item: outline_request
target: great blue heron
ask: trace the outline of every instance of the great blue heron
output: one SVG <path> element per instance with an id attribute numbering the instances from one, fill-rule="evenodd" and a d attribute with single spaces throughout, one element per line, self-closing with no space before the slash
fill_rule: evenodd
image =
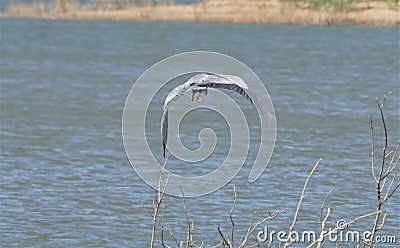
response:
<path id="1" fill-rule="evenodd" d="M 163 147 L 163 155 L 165 158 L 167 140 L 168 130 L 168 109 L 171 104 L 188 91 L 192 89 L 192 95 L 191 100 L 193 101 L 196 93 L 199 93 L 196 99 L 197 103 L 201 101 L 201 94 L 207 95 L 207 88 L 228 89 L 237 92 L 249 100 L 255 107 L 258 113 L 270 119 L 275 118 L 273 114 L 267 112 L 262 109 L 258 99 L 252 91 L 248 87 L 248 86 L 240 77 L 231 75 L 211 74 L 201 73 L 197 74 L 184 83 L 178 86 L 169 93 L 165 100 L 163 114 L 161 122 L 161 127 Z"/>

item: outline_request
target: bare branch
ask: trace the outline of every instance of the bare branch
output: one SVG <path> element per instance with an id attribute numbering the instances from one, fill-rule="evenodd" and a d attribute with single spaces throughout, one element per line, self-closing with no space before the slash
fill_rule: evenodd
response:
<path id="1" fill-rule="evenodd" d="M 170 235 L 175 242 L 177 246 L 177 247 L 181 247 L 181 246 L 177 240 L 176 239 L 173 233 L 171 227 L 170 230 Z"/>
<path id="2" fill-rule="evenodd" d="M 386 96 L 385 94 L 382 103 L 383 104 L 380 104 L 378 99 L 376 100 L 378 105 L 381 117 L 381 119 L 384 131 L 384 144 L 382 150 L 381 166 L 379 172 L 379 176 L 378 180 L 381 178 L 384 170 L 386 155 L 387 146 L 388 142 L 388 136 L 385 118 L 384 117 L 383 109 L 386 98 Z M 377 184 L 380 186 L 379 183 Z M 381 190 L 380 188 L 378 189 Z"/>
<path id="3" fill-rule="evenodd" d="M 187 233 L 187 238 L 186 247 L 193 247 L 193 239 L 192 230 L 193 224 L 191 224 L 189 214 L 186 207 L 186 203 L 184 193 L 182 189 L 181 189 L 183 205 L 184 213 L 185 213 L 186 221 L 188 226 Z"/>
<path id="4" fill-rule="evenodd" d="M 231 235 L 231 242 L 233 248 L 234 246 L 234 232 L 235 224 L 233 220 L 233 212 L 235 208 L 237 200 L 237 193 L 236 188 L 233 184 L 234 195 L 234 199 L 231 210 L 230 209 L 229 215 L 232 226 Z"/>
<path id="5" fill-rule="evenodd" d="M 329 204 L 325 206 L 325 202 L 326 202 L 330 194 L 331 192 L 332 194 L 333 189 L 333 187 L 325 196 L 321 205 L 320 212 L 320 219 L 322 222 L 323 216 L 323 210 L 330 207 L 334 202 L 330 202 Z"/>
<path id="6" fill-rule="evenodd" d="M 385 222 L 387 216 L 387 212 L 385 210 L 384 217 L 383 215 L 381 223 L 377 229 L 378 230 L 380 230 L 383 226 Z"/>
<path id="7" fill-rule="evenodd" d="M 374 179 L 376 185 L 378 184 L 378 180 L 375 174 L 375 167 L 374 148 L 374 131 L 373 122 L 372 113 L 370 117 L 370 118 L 371 142 L 371 163 L 372 175 Z"/>
<path id="8" fill-rule="evenodd" d="M 264 223 L 270 219 L 272 219 L 279 215 L 281 213 L 287 210 L 286 207 L 285 209 L 273 212 L 274 213 L 269 213 L 269 215 L 260 221 L 253 225 L 253 221 L 251 218 L 250 223 L 250 224 L 246 235 L 241 244 L 239 247 L 246 247 L 247 242 L 252 233 L 259 227 L 257 226 L 259 226 Z"/>
<path id="9" fill-rule="evenodd" d="M 168 154 L 163 164 L 160 174 L 159 179 L 158 188 L 156 191 L 156 195 L 154 200 L 153 198 L 153 209 L 154 207 L 152 226 L 152 231 L 150 243 L 150 248 L 154 248 L 154 243 L 156 230 L 157 222 L 157 218 L 159 211 L 161 203 L 162 203 L 168 182 L 169 178 L 169 175 L 168 175 L 164 186 L 162 190 L 161 189 L 161 182 L 163 178 L 164 171 L 168 160 Z"/>
<path id="10" fill-rule="evenodd" d="M 371 212 L 373 213 L 370 213 L 356 217 L 356 218 L 348 222 L 347 223 L 348 226 L 355 223 L 359 220 L 376 214 L 376 212 Z M 333 233 L 336 233 L 339 229 L 341 227 L 336 226 L 336 227 L 329 231 L 324 233 L 323 238 L 327 237 L 328 236 Z M 309 245 L 308 244 L 307 248 L 310 248 L 318 242 L 319 242 L 319 239 L 314 241 Z"/>
<path id="11" fill-rule="evenodd" d="M 395 192 L 399 187 L 400 185 L 399 183 L 390 194 L 389 193 L 387 197 L 385 196 L 383 203 L 390 199 L 390 198 Z M 393 181 L 395 178 L 396 177 L 393 177 Z"/>
<path id="12" fill-rule="evenodd" d="M 322 247 L 322 241 L 324 240 L 323 236 L 325 231 L 325 226 L 327 220 L 328 220 L 330 213 L 331 209 L 329 206 L 327 209 L 327 212 L 321 223 L 320 234 L 318 239 L 319 241 L 317 245 L 318 248 Z"/>
<path id="13" fill-rule="evenodd" d="M 225 236 L 222 232 L 220 228 L 219 223 L 217 225 L 217 229 L 220 236 L 222 240 L 223 244 L 227 245 L 229 248 L 231 248 L 232 247 L 229 241 L 230 240 L 227 240 Z"/>
<path id="14" fill-rule="evenodd" d="M 392 190 L 391 190 L 396 180 L 396 174 L 391 178 L 389 186 L 385 188 L 388 179 L 391 174 L 396 167 L 400 158 L 396 159 L 396 155 L 399 148 L 399 144 L 395 149 L 391 151 L 387 152 L 388 148 L 388 132 L 386 123 L 386 119 L 383 111 L 387 95 L 385 94 L 381 103 L 377 98 L 376 100 L 380 115 L 381 122 L 383 129 L 383 133 L 384 137 L 382 150 L 381 153 L 381 158 L 378 176 L 376 176 L 374 166 L 372 162 L 372 171 L 375 182 L 376 188 L 376 211 L 375 217 L 372 228 L 370 238 L 368 242 L 368 247 L 372 247 L 374 238 L 377 231 L 381 229 L 385 222 L 385 220 L 387 215 L 386 211 L 383 217 L 381 216 L 382 208 L 383 204 L 388 201 L 398 188 L 400 184 L 396 185 L 396 187 Z M 371 119 L 371 146 L 373 147 L 375 141 L 373 137 L 372 117 Z M 386 159 L 390 156 L 392 156 L 389 165 Z M 385 192 L 382 200 L 382 195 L 385 190 Z M 372 161 L 374 160 L 372 157 Z"/>
<path id="15" fill-rule="evenodd" d="M 399 141 L 395 149 L 393 150 L 392 151 L 392 158 L 390 162 L 387 170 L 387 174 L 384 176 L 387 176 L 390 175 L 397 166 L 399 162 L 400 158 L 400 154 L 399 156 L 398 154 L 400 143 Z M 392 178 L 388 187 L 387 188 L 383 201 L 383 203 L 389 200 L 391 196 L 395 193 L 395 191 L 399 188 L 400 184 L 397 184 L 393 190 L 392 189 L 393 185 L 397 178 L 397 174 L 395 173 Z M 386 182 L 386 177 L 385 178 L 385 184 Z M 397 155 L 397 159 L 396 157 Z"/>
<path id="16" fill-rule="evenodd" d="M 164 204 L 165 204 L 163 200 L 161 204 L 162 205 L 161 208 L 161 243 L 163 248 L 165 248 L 166 247 L 164 241 L 164 211 L 165 207 Z"/>
<path id="17" fill-rule="evenodd" d="M 221 239 L 220 243 L 215 246 L 212 247 L 215 248 L 216 248 L 224 245 L 224 241 L 222 240 Z"/>
<path id="18" fill-rule="evenodd" d="M 305 182 L 298 204 L 293 220 L 293 221 L 289 229 L 289 234 L 292 232 L 297 221 L 297 217 L 305 195 L 306 190 L 309 182 L 313 174 L 317 168 L 321 160 L 320 158 L 315 164 L 309 174 Z M 290 243 L 291 243 L 289 239 L 288 239 L 285 244 L 284 246 L 285 248 L 288 247 Z"/>

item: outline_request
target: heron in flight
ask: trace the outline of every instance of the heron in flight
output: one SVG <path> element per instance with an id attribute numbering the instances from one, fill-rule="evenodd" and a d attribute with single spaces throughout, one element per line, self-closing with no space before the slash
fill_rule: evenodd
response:
<path id="1" fill-rule="evenodd" d="M 264 116 L 271 120 L 275 118 L 273 114 L 267 112 L 262 109 L 259 101 L 253 92 L 249 89 L 247 84 L 238 76 L 231 75 L 211 74 L 201 73 L 193 76 L 189 80 L 182 84 L 178 86 L 170 92 L 166 98 L 164 105 L 163 114 L 161 121 L 161 127 L 163 147 L 163 155 L 165 158 L 168 132 L 168 109 L 171 104 L 188 91 L 192 90 L 192 94 L 191 99 L 193 101 L 196 94 L 198 94 L 196 101 L 199 102 L 201 101 L 201 94 L 207 95 L 207 88 L 224 89 L 231 90 L 236 92 L 243 96 L 251 102 L 254 106 L 260 115 Z"/>

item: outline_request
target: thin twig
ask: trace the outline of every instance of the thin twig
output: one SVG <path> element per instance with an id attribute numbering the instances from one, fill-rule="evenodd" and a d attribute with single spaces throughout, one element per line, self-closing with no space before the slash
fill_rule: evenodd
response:
<path id="1" fill-rule="evenodd" d="M 165 204 L 164 206 L 165 202 L 163 201 L 162 200 L 161 207 L 161 243 L 163 248 L 166 248 L 164 241 L 164 214 Z"/>
<path id="2" fill-rule="evenodd" d="M 269 213 L 269 215 L 260 221 L 253 225 L 253 221 L 251 218 L 250 223 L 248 230 L 240 246 L 238 247 L 246 247 L 246 245 L 250 236 L 258 227 L 258 226 L 262 224 L 270 219 L 272 219 L 279 215 L 281 213 L 287 210 L 285 207 L 285 209 L 276 211 L 272 213 Z"/>
<path id="3" fill-rule="evenodd" d="M 399 147 L 400 147 L 400 143 L 399 141 L 395 149 L 393 150 L 392 151 L 392 158 L 389 164 L 387 172 L 387 175 L 391 173 L 397 166 L 400 160 L 400 155 L 398 155 Z M 387 189 L 383 200 L 383 203 L 389 200 L 391 196 L 395 193 L 395 191 L 399 188 L 400 184 L 397 184 L 393 190 L 391 190 L 397 178 L 397 174 L 395 173 L 393 176 Z M 386 184 L 386 179 L 385 182 Z M 396 157 L 397 155 L 397 159 Z"/>
<path id="4" fill-rule="evenodd" d="M 326 231 L 325 230 L 325 225 L 329 217 L 331 209 L 329 206 L 327 209 L 327 212 L 325 216 L 321 222 L 320 234 L 318 239 L 319 241 L 317 245 L 318 248 L 322 247 L 323 236 Z"/>
<path id="5" fill-rule="evenodd" d="M 379 230 L 383 227 L 383 226 L 385 222 L 387 215 L 387 213 L 386 210 L 382 218 L 382 220 L 380 226 L 376 229 Z"/>
<path id="6" fill-rule="evenodd" d="M 371 212 L 373 213 L 370 213 L 356 217 L 356 218 L 348 222 L 347 223 L 348 227 L 349 226 L 354 223 L 355 223 L 359 220 L 376 214 L 376 212 Z M 323 238 L 327 237 L 328 236 L 333 233 L 336 233 L 341 227 L 336 226 L 336 227 L 329 231 L 324 233 Z M 307 248 L 310 248 L 318 242 L 319 242 L 319 238 L 318 240 L 314 240 L 312 243 L 307 246 Z"/>
<path id="7" fill-rule="evenodd" d="M 222 240 L 221 239 L 220 243 L 212 247 L 215 248 L 216 248 L 224 245 L 224 241 Z"/>
<path id="8" fill-rule="evenodd" d="M 186 247 L 193 247 L 193 243 L 192 228 L 193 225 L 190 223 L 190 219 L 189 214 L 186 207 L 186 202 L 184 193 L 182 189 L 181 189 L 183 205 L 184 212 L 185 214 L 186 220 L 188 227 L 187 234 L 187 238 Z"/>
<path id="9" fill-rule="evenodd" d="M 152 225 L 152 231 L 150 243 L 150 248 L 154 248 L 154 243 L 156 230 L 157 222 L 157 218 L 159 211 L 161 203 L 163 200 L 166 189 L 168 183 L 169 175 L 168 175 L 164 186 L 162 190 L 161 189 L 161 183 L 163 176 L 165 167 L 167 163 L 168 159 L 168 154 L 163 164 L 159 177 L 158 187 L 155 199 L 153 199 L 153 209 L 154 209 Z"/>
<path id="10" fill-rule="evenodd" d="M 234 199 L 231 210 L 230 209 L 229 215 L 232 226 L 231 235 L 231 244 L 233 248 L 234 246 L 234 232 L 235 224 L 233 220 L 233 213 L 236 205 L 237 199 L 237 193 L 235 185 L 233 185 L 234 195 Z"/>
<path id="11" fill-rule="evenodd" d="M 333 201 L 329 203 L 329 204 L 325 206 L 325 202 L 326 202 L 330 194 L 331 192 L 332 194 L 333 189 L 333 187 L 325 196 L 321 205 L 320 212 L 320 221 L 322 221 L 323 217 L 323 210 L 329 207 L 334 203 Z"/>
<path id="12" fill-rule="evenodd" d="M 374 142 L 374 131 L 373 122 L 372 113 L 370 116 L 370 121 L 371 139 L 371 165 L 372 175 L 374 179 L 375 185 L 378 183 L 378 180 L 375 174 L 375 166 L 374 149 L 375 151 Z"/>
<path id="13" fill-rule="evenodd" d="M 175 242 L 177 246 L 177 247 L 181 247 L 181 246 L 175 237 L 173 233 L 171 227 L 170 229 L 170 235 Z"/>
<path id="14" fill-rule="evenodd" d="M 399 183 L 394 189 L 394 190 L 390 192 L 391 193 L 387 195 L 387 197 L 385 196 L 383 203 L 390 199 L 390 198 L 395 192 L 399 187 L 400 185 Z M 393 177 L 393 181 L 392 182 L 397 178 L 395 177 Z M 388 190 L 387 193 L 389 192 Z"/>
<path id="15" fill-rule="evenodd" d="M 323 234 L 325 230 L 325 226 L 328 219 L 330 215 L 331 209 L 332 209 L 331 206 L 333 203 L 334 202 L 330 202 L 327 206 L 325 206 L 325 202 L 326 202 L 329 196 L 329 195 L 333 190 L 332 188 L 325 196 L 321 205 L 320 212 L 320 217 L 321 225 L 319 239 L 320 240 L 317 245 L 317 247 L 322 247 L 323 238 Z M 323 215 L 324 209 L 327 209 L 327 212 L 323 218 Z"/>
<path id="16" fill-rule="evenodd" d="M 321 160 L 320 158 L 315 164 L 309 174 L 305 182 L 298 204 L 293 220 L 293 221 L 289 229 L 289 234 L 292 232 L 297 221 L 297 217 L 305 195 L 306 190 L 309 182 L 313 174 L 317 168 Z M 289 238 L 285 243 L 284 248 L 288 247 L 291 242 Z"/>
<path id="17" fill-rule="evenodd" d="M 217 223 L 217 227 L 218 233 L 220 236 L 222 240 L 223 244 L 225 244 L 230 248 L 231 248 L 231 246 L 229 240 L 227 240 L 225 236 L 220 229 L 219 223 Z"/>

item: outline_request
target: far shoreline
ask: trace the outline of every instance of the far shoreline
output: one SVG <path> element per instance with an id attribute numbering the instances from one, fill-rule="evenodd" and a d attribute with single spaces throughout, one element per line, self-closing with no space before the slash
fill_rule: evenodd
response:
<path id="1" fill-rule="evenodd" d="M 44 3 L 37 2 L 30 4 L 15 3 L 8 6 L 7 11 L 0 14 L 0 18 L 37 19 L 48 20 L 72 20 L 105 21 L 151 22 L 213 23 L 246 24 L 298 25 L 299 26 L 353 26 L 376 27 L 400 27 L 400 20 L 398 6 L 394 9 L 390 9 L 385 2 L 379 1 L 374 1 L 356 4 L 349 9 L 340 11 L 330 9 L 318 10 L 303 6 L 297 6 L 276 0 L 251 1 L 213 0 L 202 3 L 187 5 L 171 5 L 131 6 L 119 9 L 91 9 L 87 6 L 60 6 L 49 6 Z"/>

